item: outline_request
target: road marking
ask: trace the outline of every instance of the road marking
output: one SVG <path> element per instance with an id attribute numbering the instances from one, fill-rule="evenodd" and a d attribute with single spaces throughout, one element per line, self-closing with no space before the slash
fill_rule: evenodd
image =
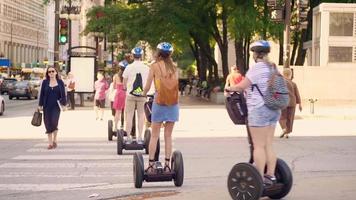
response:
<path id="1" fill-rule="evenodd" d="M 13 158 L 11 159 L 18 160 L 132 160 L 133 158 L 133 156 L 121 155 L 120 156 L 116 155 L 72 155 L 74 154 L 66 155 L 62 155 L 56 154 L 54 155 L 20 155 Z M 147 157 L 147 155 L 144 155 L 144 157 Z"/>
<path id="2" fill-rule="evenodd" d="M 0 168 L 51 168 L 100 168 L 105 168 L 126 167 L 132 167 L 132 163 L 130 162 L 124 162 L 107 163 L 103 162 L 97 163 L 86 163 L 82 162 L 76 163 L 70 162 L 70 163 L 50 162 L 42 163 L 44 162 L 38 163 L 19 163 L 15 162 L 13 163 L 4 163 L 0 165 Z M 134 159 L 130 158 L 132 159 L 128 159 L 128 161 L 132 161 Z"/>
<path id="3" fill-rule="evenodd" d="M 91 190 L 118 189 L 125 189 L 132 188 L 135 186 L 131 183 L 125 183 L 117 184 L 103 183 L 81 184 L 76 184 L 70 183 L 72 184 L 0 184 L 0 190 L 11 191 L 53 191 L 74 190 Z"/>
<path id="4" fill-rule="evenodd" d="M 67 174 L 69 173 L 63 174 L 51 174 L 51 172 L 41 173 L 43 172 L 19 172 L 17 173 L 11 172 L 4 174 L 0 174 L 0 178 L 27 178 L 31 177 L 40 178 L 103 178 L 108 177 L 127 178 L 132 178 L 132 173 L 128 173 L 128 171 L 123 171 L 122 174 L 104 173 L 103 172 L 97 173 L 89 173 L 83 174 L 79 172 L 75 174 Z"/>
<path id="5" fill-rule="evenodd" d="M 79 152 L 113 152 L 117 149 L 111 148 L 100 148 L 96 149 L 92 148 L 58 148 L 53 151 L 58 152 L 72 152 L 70 153 Z M 45 153 L 50 151 L 44 148 L 31 148 L 26 151 L 28 152 L 36 152 Z"/>

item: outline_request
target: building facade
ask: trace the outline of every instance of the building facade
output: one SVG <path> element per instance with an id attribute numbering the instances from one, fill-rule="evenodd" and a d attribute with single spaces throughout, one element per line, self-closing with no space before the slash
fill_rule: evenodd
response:
<path id="1" fill-rule="evenodd" d="M 23 66 L 27 64 L 41 62 L 47 57 L 48 43 L 47 12 L 47 8 L 43 4 L 43 0 L 0 0 L 0 53 L 11 60 L 14 66 Z"/>
<path id="2" fill-rule="evenodd" d="M 343 4 L 337 3 L 323 3 L 313 9 L 313 29 L 312 40 L 304 44 L 304 48 L 308 49 L 308 65 L 314 66 L 341 65 L 356 65 L 356 4 L 348 3 Z"/>

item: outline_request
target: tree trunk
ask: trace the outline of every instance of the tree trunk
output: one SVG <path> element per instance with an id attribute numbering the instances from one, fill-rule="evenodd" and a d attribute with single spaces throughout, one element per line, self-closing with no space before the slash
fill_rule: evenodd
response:
<path id="1" fill-rule="evenodd" d="M 295 61 L 294 63 L 295 59 L 297 50 L 299 43 L 300 39 L 301 40 L 299 36 L 300 35 L 299 32 L 295 32 L 294 34 L 293 41 L 292 53 L 291 54 L 290 65 L 294 65 Z"/>
<path id="2" fill-rule="evenodd" d="M 281 33 L 279 39 L 279 59 L 278 63 L 279 65 L 283 65 L 283 57 L 284 53 L 283 44 L 283 33 Z"/>
<path id="3" fill-rule="evenodd" d="M 243 40 L 241 39 L 234 41 L 235 50 L 236 64 L 240 72 L 240 73 L 244 74 L 245 72 L 245 62 L 244 53 L 245 53 L 243 45 Z"/>

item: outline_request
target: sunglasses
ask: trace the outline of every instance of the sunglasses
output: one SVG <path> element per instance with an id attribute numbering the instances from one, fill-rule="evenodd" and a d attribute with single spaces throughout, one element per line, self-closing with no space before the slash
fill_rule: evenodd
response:
<path id="1" fill-rule="evenodd" d="M 53 70 L 49 70 L 48 73 L 55 73 L 57 71 Z"/>

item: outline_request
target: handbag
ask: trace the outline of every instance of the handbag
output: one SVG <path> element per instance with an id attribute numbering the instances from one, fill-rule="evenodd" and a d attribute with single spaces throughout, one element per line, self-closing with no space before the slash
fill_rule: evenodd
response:
<path id="1" fill-rule="evenodd" d="M 42 120 L 42 114 L 39 110 L 38 108 L 34 113 L 32 118 L 31 123 L 33 126 L 41 126 Z"/>

